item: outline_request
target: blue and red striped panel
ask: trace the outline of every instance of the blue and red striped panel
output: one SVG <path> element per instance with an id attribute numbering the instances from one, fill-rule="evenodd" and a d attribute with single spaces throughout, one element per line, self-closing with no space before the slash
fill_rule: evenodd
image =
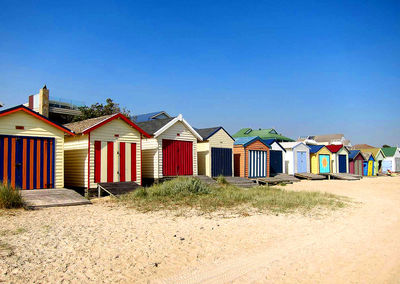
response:
<path id="1" fill-rule="evenodd" d="M 29 189 L 50 188 L 54 188 L 54 169 L 55 159 L 54 154 L 55 144 L 53 138 L 43 138 L 0 135 L 0 181 L 5 184 L 9 183 L 13 187 L 18 187 L 22 189 Z"/>

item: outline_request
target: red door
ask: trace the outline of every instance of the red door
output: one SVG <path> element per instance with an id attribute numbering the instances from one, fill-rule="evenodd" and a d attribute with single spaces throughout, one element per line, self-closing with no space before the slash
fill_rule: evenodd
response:
<path id="1" fill-rule="evenodd" d="M 166 176 L 191 175 L 193 175 L 193 146 L 192 142 L 186 141 L 167 140 L 163 140 L 162 144 L 163 150 L 163 175 Z"/>

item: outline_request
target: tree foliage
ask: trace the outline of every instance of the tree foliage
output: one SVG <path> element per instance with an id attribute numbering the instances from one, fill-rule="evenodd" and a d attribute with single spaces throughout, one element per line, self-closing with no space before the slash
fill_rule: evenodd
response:
<path id="1" fill-rule="evenodd" d="M 117 113 L 121 113 L 128 117 L 130 116 L 130 112 L 129 110 L 125 108 L 121 108 L 118 103 L 115 103 L 112 99 L 108 98 L 106 100 L 106 104 L 95 103 L 90 106 L 83 106 L 78 108 L 81 112 L 81 114 L 73 119 L 75 120 L 73 121 L 79 121 L 88 119 L 92 118 L 96 118 L 101 116 L 114 114 Z"/>
<path id="2" fill-rule="evenodd" d="M 383 148 L 389 148 L 392 147 L 386 144 L 381 147 Z"/>

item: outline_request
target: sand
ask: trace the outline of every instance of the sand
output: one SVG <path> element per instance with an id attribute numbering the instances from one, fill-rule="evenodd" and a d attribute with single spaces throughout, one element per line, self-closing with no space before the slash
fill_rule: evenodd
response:
<path id="1" fill-rule="evenodd" d="M 335 211 L 320 211 L 306 216 L 299 214 L 278 215 L 258 214 L 252 216 L 231 218 L 213 215 L 176 216 L 167 212 L 140 214 L 134 210 L 102 202 L 93 205 L 45 209 L 33 211 L 18 210 L 0 213 L 0 282 L 27 283 L 52 283 L 56 282 L 75 283 L 130 283 L 134 282 L 143 283 L 151 282 L 162 283 L 247 283 L 400 283 L 400 177 L 380 177 L 376 178 L 365 178 L 359 181 L 305 181 L 286 186 L 287 189 L 298 190 L 324 191 L 351 197 L 354 202 L 352 207 Z"/>

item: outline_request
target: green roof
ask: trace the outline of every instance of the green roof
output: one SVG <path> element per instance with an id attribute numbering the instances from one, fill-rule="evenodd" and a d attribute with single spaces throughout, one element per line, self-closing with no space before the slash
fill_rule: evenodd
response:
<path id="1" fill-rule="evenodd" d="M 390 157 L 394 156 L 395 152 L 396 154 L 397 147 L 384 147 L 380 149 L 382 150 L 382 151 L 386 157 Z"/>
<path id="2" fill-rule="evenodd" d="M 277 133 L 275 129 L 269 128 L 271 129 L 262 129 L 254 130 L 250 128 L 243 128 L 233 135 L 231 136 L 235 138 L 244 137 L 252 137 L 257 136 L 264 140 L 271 139 L 275 139 L 279 142 L 293 142 L 294 140 L 290 138 L 284 136 Z"/>

